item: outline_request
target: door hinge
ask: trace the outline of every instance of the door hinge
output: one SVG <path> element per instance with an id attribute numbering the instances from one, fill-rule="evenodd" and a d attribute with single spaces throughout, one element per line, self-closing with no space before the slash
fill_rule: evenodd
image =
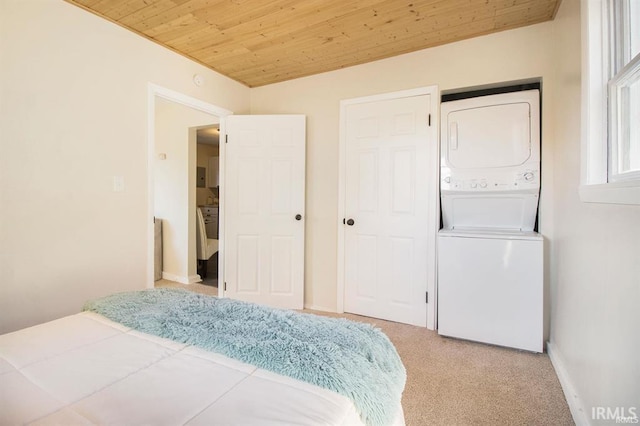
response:
<path id="1" fill-rule="evenodd" d="M 428 292 L 426 292 L 425 295 L 426 295 L 425 302 L 426 303 L 428 304 L 429 303 Z"/>
<path id="2" fill-rule="evenodd" d="M 225 143 L 228 143 L 228 134 L 225 134 Z"/>
<path id="3" fill-rule="evenodd" d="M 428 114 L 428 125 L 430 128 L 431 124 L 431 114 Z"/>
<path id="4" fill-rule="evenodd" d="M 224 282 L 224 285 L 223 288 L 225 292 L 227 289 L 227 284 L 228 283 Z"/>
<path id="5" fill-rule="evenodd" d="M 343 224 L 346 224 L 346 218 L 343 218 Z"/>

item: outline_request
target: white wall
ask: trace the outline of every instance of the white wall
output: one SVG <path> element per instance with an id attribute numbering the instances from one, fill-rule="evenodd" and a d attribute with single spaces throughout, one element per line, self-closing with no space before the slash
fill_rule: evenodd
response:
<path id="1" fill-rule="evenodd" d="M 114 292 L 144 288 L 147 277 L 148 204 L 147 177 L 147 83 L 151 82 L 239 113 L 249 111 L 249 89 L 107 21 L 60 0 L 0 0 L 0 332 L 9 331 L 80 311 L 85 300 Z M 125 192 L 112 192 L 112 176 L 124 176 Z M 197 87 L 191 81 L 196 72 L 205 78 L 205 86 Z"/>
<path id="2" fill-rule="evenodd" d="M 640 416 L 640 206 L 585 203 L 579 199 L 578 190 L 580 175 L 580 60 L 580 4 L 578 0 L 563 0 L 554 24 L 555 60 L 557 65 L 556 108 L 556 133 L 554 195 L 555 238 L 552 242 L 551 339 L 553 351 L 567 376 L 574 393 L 567 396 L 583 408 L 582 420 L 591 421 L 592 407 L 635 407 Z M 592 421 L 592 424 L 611 424 L 615 422 Z"/>
<path id="3" fill-rule="evenodd" d="M 177 282 L 190 283 L 198 281 L 196 274 L 196 232 L 195 228 L 196 202 L 195 174 L 197 150 L 196 145 L 196 127 L 215 123 L 219 121 L 218 117 L 194 109 L 178 103 L 156 97 L 155 106 L 155 191 L 154 198 L 155 208 L 154 215 L 162 220 L 163 236 L 163 277 Z M 165 154 L 166 159 L 160 159 L 159 153 Z"/>
<path id="4" fill-rule="evenodd" d="M 552 112 L 551 93 L 544 92 L 547 84 L 553 77 L 553 65 L 550 51 L 552 44 L 552 23 L 544 23 L 433 48 L 375 62 L 282 83 L 251 89 L 251 113 L 302 113 L 307 115 L 307 161 L 305 287 L 305 305 L 319 309 L 336 310 L 336 254 L 338 217 L 337 206 L 339 121 L 339 100 L 438 84 L 440 90 L 539 77 L 543 77 L 543 140 L 542 161 L 543 166 L 540 229 L 547 238 L 552 236 L 551 210 L 552 150 Z"/>

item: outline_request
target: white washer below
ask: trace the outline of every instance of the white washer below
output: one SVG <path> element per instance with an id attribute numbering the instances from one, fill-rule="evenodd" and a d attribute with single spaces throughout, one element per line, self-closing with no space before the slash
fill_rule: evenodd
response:
<path id="1" fill-rule="evenodd" d="M 537 352 L 543 352 L 543 237 L 535 232 L 487 229 L 467 230 L 440 230 L 438 237 L 438 332 L 442 335 Z"/>

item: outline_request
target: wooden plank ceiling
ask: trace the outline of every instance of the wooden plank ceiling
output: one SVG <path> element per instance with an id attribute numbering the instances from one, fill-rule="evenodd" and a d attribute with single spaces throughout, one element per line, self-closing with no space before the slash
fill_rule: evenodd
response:
<path id="1" fill-rule="evenodd" d="M 486 34 L 552 20 L 561 0 L 66 0 L 129 29 L 250 87 L 265 85 L 355 65 Z"/>

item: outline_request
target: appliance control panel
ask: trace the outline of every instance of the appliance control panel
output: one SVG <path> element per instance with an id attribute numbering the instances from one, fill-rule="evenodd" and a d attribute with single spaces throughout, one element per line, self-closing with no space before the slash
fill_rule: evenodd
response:
<path id="1" fill-rule="evenodd" d="M 540 184 L 539 170 L 531 168 L 527 169 L 521 169 L 516 172 L 509 173 L 490 171 L 484 171 L 480 173 L 466 172 L 456 171 L 452 174 L 450 169 L 444 168 L 441 171 L 441 190 L 458 191 L 508 191 L 527 190 L 539 188 Z"/>

